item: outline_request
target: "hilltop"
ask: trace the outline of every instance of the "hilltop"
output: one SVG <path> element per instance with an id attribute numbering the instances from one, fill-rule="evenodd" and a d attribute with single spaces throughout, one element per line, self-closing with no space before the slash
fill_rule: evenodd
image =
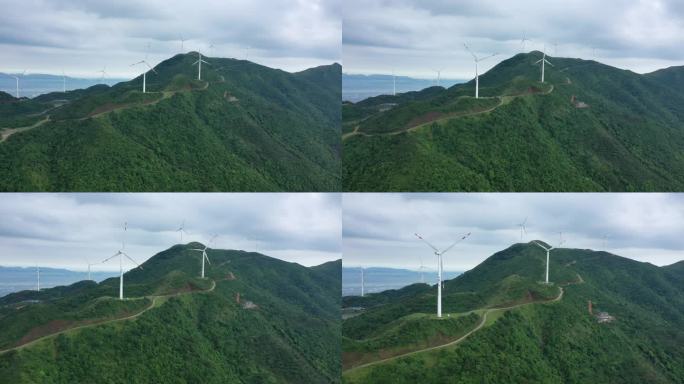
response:
<path id="1" fill-rule="evenodd" d="M 213 249 L 207 251 L 212 264 L 206 266 L 207 279 L 200 279 L 200 252 L 190 251 L 201 243 L 174 246 L 150 258 L 139 267 L 125 273 L 124 301 L 118 300 L 118 277 L 101 282 L 83 281 L 71 285 L 37 291 L 23 291 L 0 298 L 0 326 L 3 330 L 0 343 L 0 376 L 13 383 L 52 382 L 96 382 L 119 383 L 129 382 L 278 383 L 327 383 L 339 381 L 339 322 L 341 261 L 310 268 L 251 252 Z"/>
<path id="2" fill-rule="evenodd" d="M 675 67 L 642 75 L 588 60 L 548 57 L 555 66 L 547 67 L 545 82 L 540 83 L 540 68 L 533 63 L 542 56 L 539 51 L 514 56 L 501 62 L 480 77 L 480 99 L 474 99 L 474 80 L 445 89 L 436 87 L 394 96 L 381 96 L 343 105 L 343 171 L 344 189 L 349 191 L 671 191 L 684 189 L 684 161 L 680 155 L 684 139 L 684 93 L 681 86 L 684 75 L 684 67 Z"/>
<path id="3" fill-rule="evenodd" d="M 210 64 L 202 67 L 202 80 L 197 80 L 196 52 L 177 55 L 158 64 L 147 75 L 147 93 L 142 93 L 142 76 L 113 86 L 101 85 L 79 90 L 46 94 L 35 98 L 0 103 L 0 191 L 339 191 L 339 128 L 341 117 L 339 108 L 341 67 L 338 63 L 291 74 L 243 60 L 221 58 L 205 58 Z"/>
<path id="4" fill-rule="evenodd" d="M 532 243 L 514 245 L 491 256 L 475 268 L 446 283 L 443 294 L 444 318 L 438 320 L 435 315 L 436 287 L 419 284 L 396 291 L 372 295 L 363 302 L 349 297 L 344 305 L 364 305 L 365 309 L 359 314 L 343 321 L 343 383 L 438 383 L 447 380 L 457 382 L 509 382 L 572 383 L 578 382 L 677 383 L 684 379 L 684 333 L 680 326 L 684 321 L 684 271 L 678 265 L 659 267 L 604 252 L 581 249 L 556 248 L 551 254 L 550 285 L 543 284 L 545 253 Z M 600 312 L 605 312 L 614 320 L 603 323 L 598 322 Z"/>

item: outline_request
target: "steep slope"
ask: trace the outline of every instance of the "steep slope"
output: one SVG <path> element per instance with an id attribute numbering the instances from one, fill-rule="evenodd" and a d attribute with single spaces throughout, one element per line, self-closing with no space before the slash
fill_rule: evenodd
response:
<path id="1" fill-rule="evenodd" d="M 339 135 L 340 117 L 339 104 L 341 68 L 336 64 L 297 73 L 288 73 L 242 60 L 207 58 L 210 64 L 202 67 L 202 80 L 197 80 L 196 53 L 175 56 L 157 65 L 147 76 L 147 93 L 142 93 L 142 76 L 110 87 L 102 85 L 82 90 L 50 94 L 16 104 L 0 126 L 12 133 L 0 146 L 0 190 L 11 191 L 323 191 L 339 190 L 340 176 Z M 10 130 L 38 123 L 42 124 L 20 132 Z M 32 106 L 22 111 L 17 105 Z"/>
<path id="2" fill-rule="evenodd" d="M 555 67 L 547 67 L 545 83 L 539 81 L 539 67 L 533 64 L 542 54 L 533 52 L 515 56 L 500 63 L 480 77 L 480 99 L 473 99 L 474 81 L 416 99 L 406 100 L 401 95 L 370 99 L 358 104 L 346 104 L 343 125 L 347 134 L 343 141 L 343 178 L 345 191 L 620 191 L 681 190 L 684 186 L 684 161 L 680 149 L 684 143 L 684 94 L 674 81 L 684 75 L 683 68 L 672 68 L 659 73 L 640 75 L 583 59 L 550 58 Z M 397 103 L 386 111 L 386 103 Z"/>
<path id="3" fill-rule="evenodd" d="M 4 344 L 14 345 L 46 323 L 61 324 L 73 318 L 83 320 L 84 327 L 77 329 L 70 327 L 59 333 L 52 327 L 46 338 L 0 354 L 0 376 L 14 383 L 105 382 L 110 383 L 176 382 L 230 383 L 326 383 L 339 381 L 339 334 L 340 262 L 309 268 L 250 252 L 210 249 L 207 254 L 213 264 L 207 266 L 207 279 L 198 278 L 201 266 L 198 252 L 190 251 L 201 244 L 177 245 L 150 258 L 141 267 L 125 273 L 125 302 L 113 299 L 118 293 L 118 279 L 109 279 L 99 284 L 87 282 L 36 292 L 23 292 L 6 296 L 0 303 L 3 340 L 15 337 Z M 137 307 L 126 310 L 115 308 L 104 315 L 110 321 L 97 324 L 91 315 L 93 302 Z"/>
<path id="4" fill-rule="evenodd" d="M 684 287 L 681 283 L 684 276 L 678 266 L 658 267 L 602 252 L 576 249 L 559 249 L 552 251 L 550 274 L 554 289 L 562 288 L 562 295 L 551 301 L 535 298 L 530 285 L 521 281 L 538 283 L 544 272 L 544 253 L 533 244 L 515 245 L 494 255 L 472 270 L 446 283 L 446 303 L 450 296 L 475 294 L 484 298 L 491 303 L 512 300 L 521 303 L 533 296 L 530 301 L 507 310 L 490 311 L 482 327 L 457 344 L 443 348 L 416 353 L 359 369 L 346 371 L 343 382 L 371 383 L 508 382 L 573 383 L 589 382 L 656 383 L 678 383 L 684 381 L 684 333 L 680 327 L 684 322 Z M 380 322 L 379 313 L 391 311 L 391 304 L 371 308 L 365 313 L 343 322 L 344 348 L 343 356 L 351 349 L 349 340 L 372 340 L 369 336 L 382 333 L 402 319 L 397 316 L 359 338 L 358 325 L 364 323 L 364 317 Z M 601 311 L 607 311 L 616 320 L 600 324 L 594 315 Z M 473 307 L 463 302 L 458 308 L 451 307 L 446 310 L 464 314 Z M 402 298 L 397 304 L 410 303 L 417 298 Z M 592 302 L 593 315 L 589 313 L 588 301 Z M 433 328 L 442 322 L 433 318 Z"/>

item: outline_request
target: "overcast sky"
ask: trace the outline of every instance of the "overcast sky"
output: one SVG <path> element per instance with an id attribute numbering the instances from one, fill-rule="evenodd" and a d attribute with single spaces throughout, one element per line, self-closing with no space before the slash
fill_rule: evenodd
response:
<path id="1" fill-rule="evenodd" d="M 605 250 L 618 255 L 661 266 L 671 264 L 684 259 L 684 194 L 550 194 L 455 194 L 344 194 L 343 199 L 343 262 L 345 267 L 372 266 L 419 269 L 421 256 L 425 266 L 435 270 L 436 259 L 431 249 L 414 236 L 416 232 L 439 249 L 446 248 L 465 233 L 472 232 L 471 236 L 447 253 L 444 259 L 444 269 L 455 271 L 464 271 L 472 268 L 493 254 L 521 241 L 519 225 L 527 218 L 527 232 L 522 241 L 542 240 L 554 246 L 558 244 L 561 231 L 567 248 L 604 250 L 603 235 L 607 235 Z"/>
<path id="2" fill-rule="evenodd" d="M 542 50 L 545 44 L 551 56 L 594 58 L 606 64 L 643 73 L 670 66 L 684 64 L 682 41 L 684 34 L 684 2 L 680 0 L 520 0 L 511 1 L 491 0 L 348 0 L 344 2 L 343 63 L 345 73 L 390 73 L 394 68 L 397 74 L 428 78 L 436 76 L 434 70 L 443 69 L 442 78 L 469 79 L 474 77 L 474 60 L 462 45 L 466 41 L 478 56 L 499 53 L 497 57 L 481 62 L 481 70 L 487 70 L 497 63 L 522 51 L 521 40 L 524 34 L 531 40 L 525 51 Z"/>
<path id="3" fill-rule="evenodd" d="M 245 58 L 269 66 L 291 71 L 296 71 L 341 60 L 341 0 L 203 0 L 181 1 L 147 0 L 3 0 L 0 4 L 0 72 L 20 72 L 27 68 L 29 72 L 61 74 L 63 68 L 68 76 L 99 77 L 95 72 L 106 66 L 110 76 L 125 78 L 137 76 L 139 70 L 131 68 L 129 64 L 143 60 L 150 45 L 149 61 L 154 64 L 181 52 L 180 35 L 185 39 L 184 51 L 201 49 L 210 56 Z"/>
<path id="4" fill-rule="evenodd" d="M 183 243 L 198 241 L 206 244 L 212 234 L 220 234 L 212 248 L 254 251 L 307 266 L 316 265 L 341 258 L 341 198 L 339 194 L 253 193 L 203 194 L 16 194 L 5 193 L 0 200 L 0 266 L 31 266 L 36 265 L 83 270 L 87 268 L 87 260 L 94 262 L 103 260 L 120 249 L 123 236 L 123 223 L 127 222 L 126 248 L 129 255 L 140 263 L 157 253 L 180 243 L 180 234 L 176 231 L 184 220 L 188 235 L 183 236 Z M 93 267 L 99 270 L 118 270 L 117 263 Z"/>

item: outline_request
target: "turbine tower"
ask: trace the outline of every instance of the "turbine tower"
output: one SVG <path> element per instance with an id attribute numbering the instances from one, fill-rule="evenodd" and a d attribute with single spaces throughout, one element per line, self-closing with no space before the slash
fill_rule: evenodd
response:
<path id="1" fill-rule="evenodd" d="M 97 73 L 101 73 L 101 77 L 100 82 L 102 84 L 104 84 L 104 80 L 106 75 L 107 75 L 106 68 L 106 64 L 101 71 L 97 71 Z"/>
<path id="2" fill-rule="evenodd" d="M 361 297 L 364 297 L 365 293 L 365 282 L 364 269 L 365 268 L 361 267 Z"/>
<path id="3" fill-rule="evenodd" d="M 475 74 L 476 86 L 475 97 L 479 99 L 479 75 L 478 66 L 479 62 L 480 62 L 497 55 L 497 53 L 495 53 L 491 55 L 483 57 L 479 57 L 474 54 L 470 49 L 467 44 L 464 43 L 465 48 L 468 50 L 473 57 L 475 62 Z"/>
<path id="4" fill-rule="evenodd" d="M 443 255 L 455 246 L 455 245 L 469 237 L 471 233 L 470 232 L 461 237 L 461 238 L 445 249 L 441 251 L 421 237 L 419 234 L 415 233 L 414 234 L 417 238 L 424 242 L 432 249 L 437 257 L 438 276 L 437 289 L 438 287 L 437 310 L 437 317 L 440 318 L 442 317 L 442 302 L 441 304 L 442 293 L 443 263 L 442 265 Z"/>
<path id="5" fill-rule="evenodd" d="M 549 65 L 553 66 L 553 64 L 546 59 L 545 47 L 544 46 L 543 58 L 534 63 L 536 64 L 541 63 L 541 82 L 544 83 L 545 69 L 545 63 L 549 64 Z"/>
<path id="6" fill-rule="evenodd" d="M 119 299 L 123 301 L 123 280 L 124 276 L 123 269 L 123 258 L 124 256 L 137 265 L 141 269 L 143 268 L 134 260 L 128 255 L 124 252 L 125 246 L 125 234 L 127 230 L 127 223 L 124 223 L 124 239 L 122 242 L 122 248 L 113 255 L 106 259 L 101 262 L 104 263 L 118 256 L 119 257 L 120 271 Z"/>
<path id="7" fill-rule="evenodd" d="M 526 38 L 526 31 L 524 31 L 523 36 L 522 40 L 521 38 L 521 45 L 523 54 L 525 51 L 526 42 L 531 42 L 531 40 Z"/>
<path id="8" fill-rule="evenodd" d="M 202 252 L 201 262 L 201 278 L 205 278 L 205 265 L 204 263 L 205 259 L 210 264 L 211 264 L 206 252 L 206 251 L 208 247 L 206 244 L 203 249 L 190 249 L 194 251 L 198 251 Z M 211 243 L 216 236 L 214 236 L 210 242 Z"/>
<path id="9" fill-rule="evenodd" d="M 522 223 L 518 224 L 518 225 L 520 228 L 520 234 L 521 242 L 523 238 L 523 234 L 527 234 L 525 225 L 527 220 L 527 216 Z"/>
<path id="10" fill-rule="evenodd" d="M 424 283 L 424 269 L 426 268 L 423 263 L 422 256 L 419 256 L 420 260 L 420 268 L 419 266 L 420 273 L 421 283 Z"/>
<path id="11" fill-rule="evenodd" d="M 19 97 L 19 77 L 15 75 L 8 75 L 16 80 L 16 91 L 15 95 L 18 100 Z"/>
<path id="12" fill-rule="evenodd" d="M 157 74 L 156 70 L 154 70 L 146 60 L 143 60 L 141 61 L 130 65 L 133 66 L 134 66 L 142 64 L 146 65 L 149 69 L 150 70 Z M 146 93 L 146 74 L 148 71 L 149 70 L 144 70 L 143 73 L 143 93 Z"/>
<path id="13" fill-rule="evenodd" d="M 185 235 L 189 235 L 189 234 L 185 229 L 185 220 L 183 220 L 181 226 L 175 231 L 180 233 L 180 242 L 182 245 L 183 241 L 183 233 L 187 234 Z"/>
<path id="14" fill-rule="evenodd" d="M 208 65 L 210 65 L 211 64 L 202 59 L 202 55 L 200 51 L 198 51 L 198 60 L 192 65 L 198 65 L 198 80 L 201 80 L 201 69 L 202 63 L 204 63 Z"/>
<path id="15" fill-rule="evenodd" d="M 180 36 L 179 34 L 181 45 L 181 53 L 185 52 L 184 51 L 184 41 L 185 43 L 186 39 L 185 40 L 182 34 Z"/>
<path id="16" fill-rule="evenodd" d="M 547 248 L 547 247 L 536 241 L 534 241 L 534 243 L 546 251 L 546 265 L 545 280 L 545 284 L 549 284 L 549 255 L 551 250 L 555 249 L 557 249 L 552 246 Z M 561 233 L 561 239 L 559 244 L 558 247 L 560 247 L 564 242 L 562 239 L 562 231 Z"/>
<path id="17" fill-rule="evenodd" d="M 439 70 L 435 70 L 437 74 L 437 84 L 435 84 L 439 87 L 440 86 L 441 74 L 442 69 L 437 69 Z"/>

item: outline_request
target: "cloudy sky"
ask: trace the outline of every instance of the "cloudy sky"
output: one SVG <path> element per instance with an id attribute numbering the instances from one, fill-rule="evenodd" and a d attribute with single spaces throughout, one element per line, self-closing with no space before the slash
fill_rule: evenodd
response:
<path id="1" fill-rule="evenodd" d="M 13 194 L 4 193 L 0 202 L 0 266 L 31 266 L 36 265 L 83 270 L 87 268 L 87 260 L 94 262 L 103 260 L 120 249 L 123 236 L 123 223 L 127 221 L 126 248 L 130 256 L 140 263 L 157 253 L 181 242 L 177 231 L 183 220 L 188 234 L 183 237 L 183 243 L 194 241 L 206 243 L 214 233 L 219 235 L 213 248 L 255 251 L 285 260 L 309 266 L 341 258 L 341 198 L 339 194 L 238 194 Z M 116 263 L 97 266 L 98 270 L 118 270 Z"/>
<path id="2" fill-rule="evenodd" d="M 684 34 L 684 3 L 680 0 L 520 0 L 512 1 L 490 0 L 348 0 L 344 2 L 343 63 L 345 73 L 390 73 L 394 68 L 397 74 L 428 78 L 436 76 L 434 70 L 441 69 L 443 78 L 468 79 L 474 77 L 473 59 L 463 46 L 466 41 L 478 56 L 499 53 L 497 57 L 481 62 L 481 69 L 487 70 L 498 62 L 522 51 L 521 40 L 524 34 L 531 42 L 527 44 L 526 51 L 542 50 L 545 44 L 550 56 L 593 58 L 607 64 L 641 73 L 684 63 L 684 52 L 681 48 Z"/>
<path id="3" fill-rule="evenodd" d="M 99 77 L 95 72 L 106 66 L 110 76 L 124 78 L 137 77 L 137 71 L 129 65 L 145 58 L 149 43 L 149 61 L 154 64 L 181 52 L 181 35 L 185 40 L 184 51 L 201 49 L 210 56 L 245 58 L 269 66 L 291 71 L 296 71 L 341 60 L 341 0 L 203 0 L 181 1 L 144 0 L 3 0 L 0 14 L 0 72 L 20 72 L 27 68 L 29 72 L 60 74 L 63 68 L 68 76 Z"/>
<path id="4" fill-rule="evenodd" d="M 601 250 L 661 266 L 684 260 L 684 194 L 439 194 L 344 194 L 343 199 L 343 262 L 345 267 L 372 266 L 418 269 L 422 255 L 425 267 L 433 268 L 436 262 L 431 249 L 413 236 L 417 232 L 439 249 L 446 248 L 465 233 L 472 232 L 471 236 L 445 254 L 444 265 L 445 270 L 460 271 L 472 268 L 491 255 L 521 241 L 519 224 L 527 218 L 525 242 L 538 239 L 556 246 L 561 231 L 566 242 L 562 247 Z"/>

